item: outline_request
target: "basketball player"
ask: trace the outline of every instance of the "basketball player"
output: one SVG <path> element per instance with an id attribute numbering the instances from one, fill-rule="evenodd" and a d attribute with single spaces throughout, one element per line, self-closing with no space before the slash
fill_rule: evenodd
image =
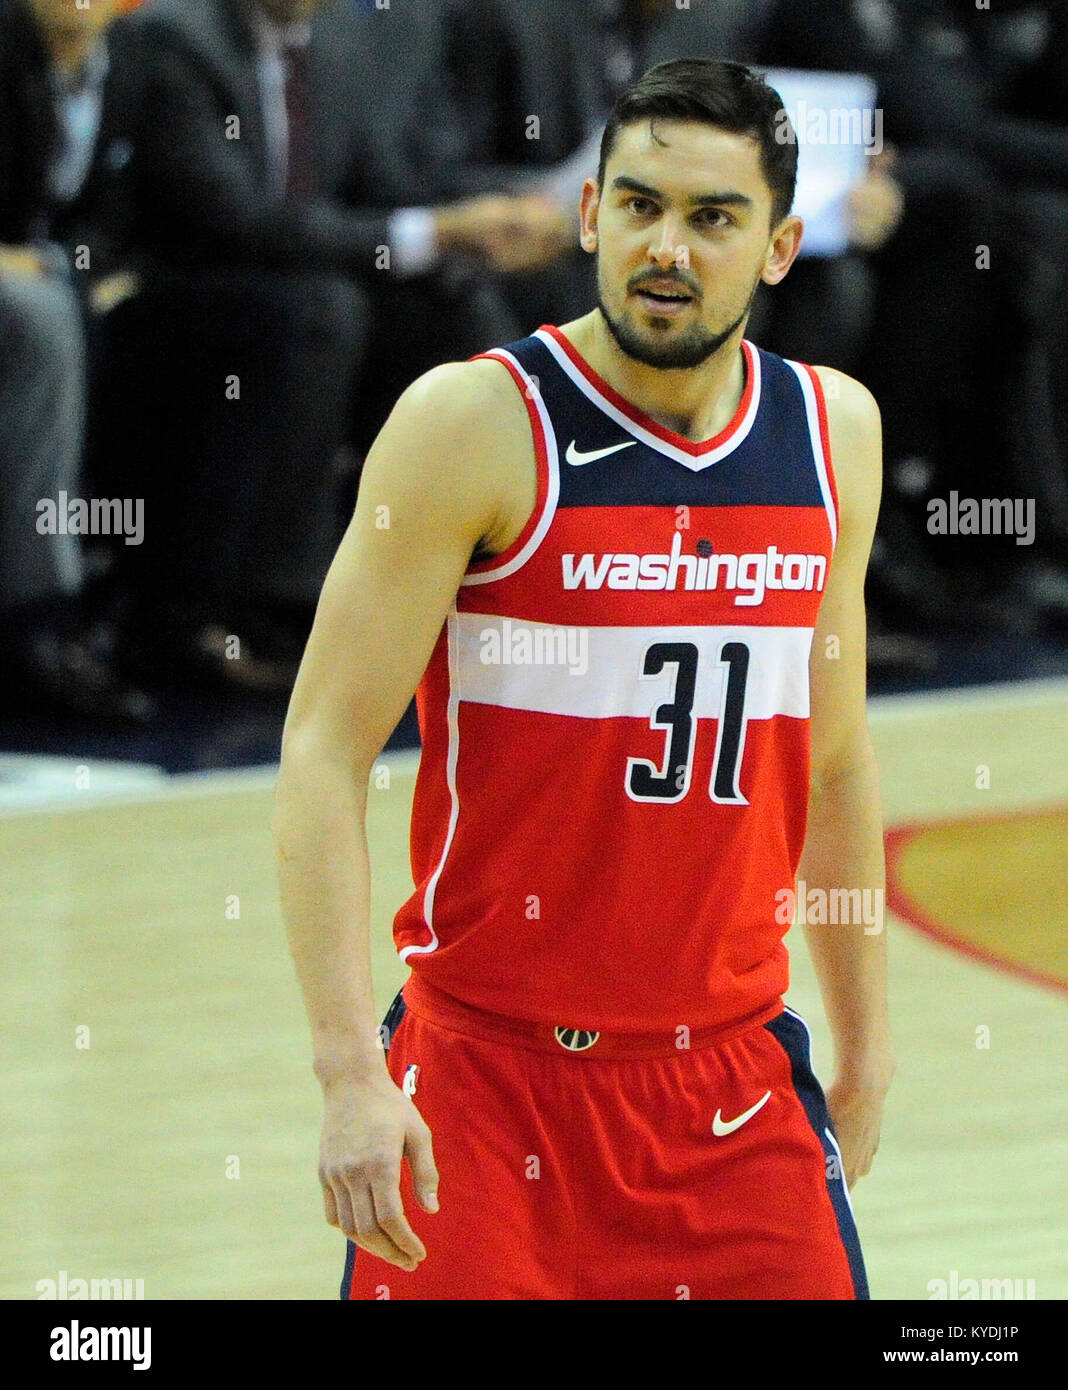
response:
<path id="1" fill-rule="evenodd" d="M 876 403 L 855 380 L 777 358 L 743 339 L 756 284 L 781 282 L 798 252 L 803 227 L 791 213 L 797 146 L 778 137 L 780 98 L 740 64 L 684 59 L 656 66 L 618 99 L 605 130 L 599 175 L 583 189 L 581 243 L 598 257 L 600 305 L 582 318 L 425 375 L 404 392 L 365 463 L 357 509 L 327 579 L 286 722 L 276 820 L 284 912 L 306 1003 L 325 1106 L 320 1171 L 327 1221 L 349 1237 L 343 1299 L 857 1299 L 869 1296 L 847 1188 L 871 1165 L 893 1061 L 887 1023 L 884 938 L 858 922 L 806 928 L 836 1049 L 827 1099 L 811 1070 L 806 1024 L 783 1003 L 794 875 L 816 890 L 883 887 L 878 778 L 866 726 L 863 582 L 880 490 L 880 431 Z M 423 748 L 410 833 L 415 891 L 395 916 L 395 944 L 412 973 L 379 1029 L 372 1004 L 365 808 L 372 765 L 416 687 Z"/>

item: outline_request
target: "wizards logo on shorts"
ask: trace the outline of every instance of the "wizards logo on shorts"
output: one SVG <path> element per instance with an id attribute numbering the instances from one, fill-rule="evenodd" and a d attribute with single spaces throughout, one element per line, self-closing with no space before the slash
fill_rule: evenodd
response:
<path id="1" fill-rule="evenodd" d="M 593 1046 L 599 1038 L 599 1032 L 587 1030 L 557 1026 L 554 1031 L 555 1038 L 565 1050 L 576 1051 L 583 1051 Z"/>

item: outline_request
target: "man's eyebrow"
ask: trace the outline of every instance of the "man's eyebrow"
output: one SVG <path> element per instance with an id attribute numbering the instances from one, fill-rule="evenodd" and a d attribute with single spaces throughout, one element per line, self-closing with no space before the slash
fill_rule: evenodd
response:
<path id="1" fill-rule="evenodd" d="M 753 206 L 753 199 L 737 190 L 729 190 L 725 191 L 692 196 L 689 201 L 691 206 L 699 207 L 706 206 L 733 206 L 748 208 Z"/>
<path id="2" fill-rule="evenodd" d="M 754 201 L 748 196 L 736 190 L 723 191 L 691 196 L 688 200 L 691 207 L 722 206 L 752 207 Z M 613 190 L 628 191 L 661 202 L 665 202 L 665 195 L 656 189 L 628 176 L 620 175 L 613 180 L 612 185 Z"/>

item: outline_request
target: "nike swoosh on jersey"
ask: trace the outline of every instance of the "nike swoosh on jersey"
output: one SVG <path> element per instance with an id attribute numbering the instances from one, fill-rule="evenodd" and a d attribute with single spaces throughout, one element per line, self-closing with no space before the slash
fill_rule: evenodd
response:
<path id="1" fill-rule="evenodd" d="M 714 1134 L 718 1136 L 725 1136 L 735 1131 L 743 1125 L 757 1113 L 771 1097 L 772 1091 L 768 1090 L 764 1096 L 750 1108 L 734 1119 L 729 1121 L 723 1121 L 721 1109 L 717 1109 L 712 1126 Z"/>
<path id="2" fill-rule="evenodd" d="M 591 451 L 579 451 L 576 447 L 576 441 L 572 440 L 565 453 L 566 462 L 573 465 L 581 465 L 609 455 L 617 451 L 635 445 L 637 441 L 631 440 L 609 447 Z"/>

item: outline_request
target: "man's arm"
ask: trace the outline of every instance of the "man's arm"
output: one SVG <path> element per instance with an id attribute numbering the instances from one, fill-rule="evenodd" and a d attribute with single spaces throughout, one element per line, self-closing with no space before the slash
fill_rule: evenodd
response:
<path id="1" fill-rule="evenodd" d="M 798 873 L 808 892 L 817 888 L 829 896 L 833 890 L 858 890 L 861 903 L 875 909 L 856 920 L 823 925 L 807 923 L 804 928 L 834 1042 L 835 1075 L 826 1095 L 842 1148 L 847 1185 L 868 1171 L 877 1146 L 883 1102 L 895 1067 L 887 1017 L 885 932 L 882 925 L 885 872 L 879 776 L 866 719 L 866 635 L 864 578 L 878 511 L 881 486 L 881 433 L 878 406 L 864 386 L 839 372 L 817 368 L 826 392 L 831 450 L 839 497 L 839 537 L 814 637 L 810 667 L 812 768 L 808 834 Z M 836 900 L 855 907 L 858 894 Z"/>
<path id="2" fill-rule="evenodd" d="M 405 1218 L 399 1192 L 401 1153 L 408 1157 L 418 1198 L 427 1211 L 435 1211 L 437 1178 L 428 1130 L 412 1101 L 391 1082 L 380 1043 L 372 991 L 369 938 L 370 876 L 365 830 L 367 787 L 372 765 L 407 706 L 433 650 L 477 541 L 487 536 L 491 549 L 508 506 L 505 479 L 532 448 L 525 406 L 503 365 L 484 361 L 437 367 L 404 392 L 365 461 L 355 513 L 327 576 L 287 716 L 276 797 L 275 830 L 283 912 L 311 1029 L 315 1071 L 325 1095 L 320 1174 L 327 1220 L 373 1253 L 411 1270 L 426 1251 Z"/>

